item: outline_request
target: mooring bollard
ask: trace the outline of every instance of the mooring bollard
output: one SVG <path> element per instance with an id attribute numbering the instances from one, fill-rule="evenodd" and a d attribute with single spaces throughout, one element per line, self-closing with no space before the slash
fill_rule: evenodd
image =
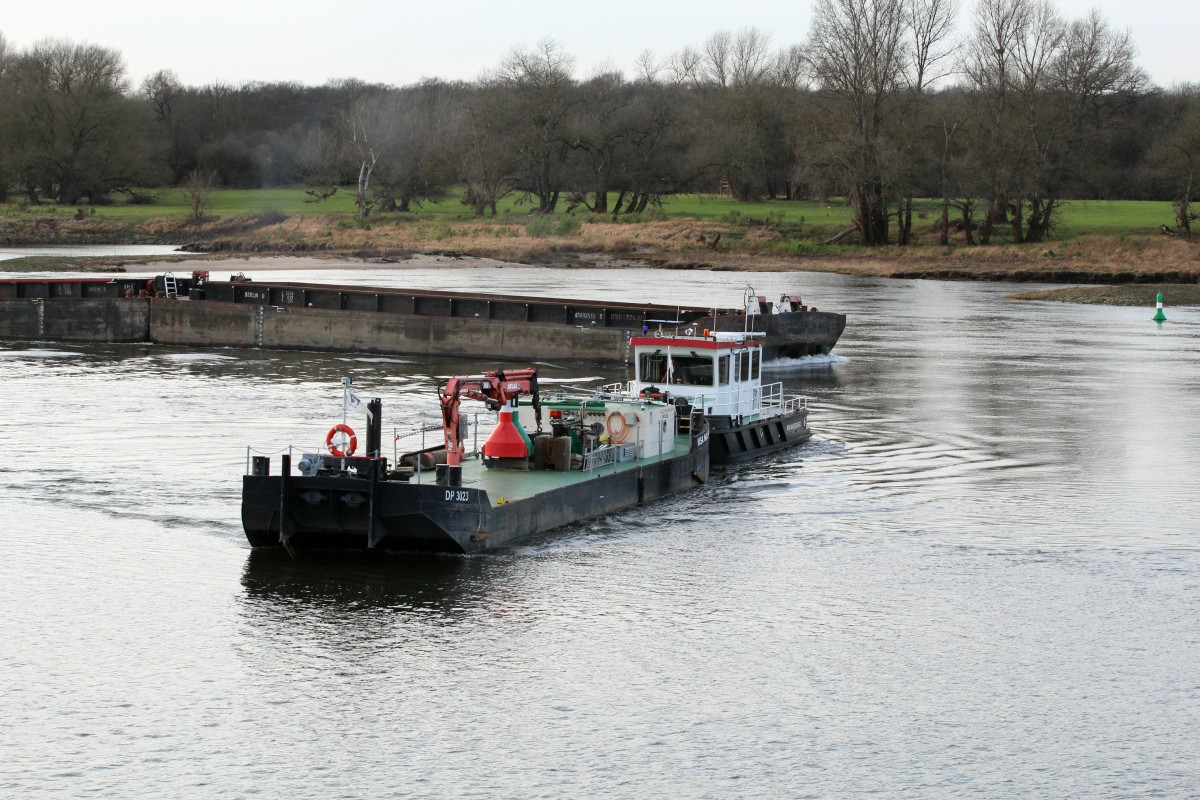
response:
<path id="1" fill-rule="evenodd" d="M 1157 309 L 1152 321 L 1161 323 L 1166 321 L 1166 317 L 1163 310 L 1163 296 L 1160 291 L 1157 295 Z"/>

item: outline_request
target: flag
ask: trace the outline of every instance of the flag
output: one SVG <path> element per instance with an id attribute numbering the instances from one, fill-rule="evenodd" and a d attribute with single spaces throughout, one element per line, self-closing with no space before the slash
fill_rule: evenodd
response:
<path id="1" fill-rule="evenodd" d="M 351 392 L 347 392 L 344 401 L 344 409 L 349 412 L 365 411 L 369 420 L 374 418 L 366 403 L 363 403 L 360 398 Z"/>

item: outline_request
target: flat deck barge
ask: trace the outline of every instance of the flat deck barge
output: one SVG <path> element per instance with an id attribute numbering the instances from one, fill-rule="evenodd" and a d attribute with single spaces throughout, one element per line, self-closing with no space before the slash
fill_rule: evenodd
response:
<path id="1" fill-rule="evenodd" d="M 177 278 L 169 274 L 153 278 L 11 279 L 0 282 L 0 339 L 125 342 L 140 341 L 183 346 L 216 346 L 320 350 L 395 355 L 465 356 L 523 360 L 565 358 L 629 362 L 629 336 L 649 329 L 693 335 L 705 330 L 761 332 L 766 360 L 828 354 L 845 328 L 846 316 L 803 306 L 798 295 L 784 295 L 777 304 L 748 293 L 742 309 L 446 291 L 241 280 L 214 281 L 201 274 Z"/>
<path id="2" fill-rule="evenodd" d="M 288 550 L 381 550 L 469 554 L 501 546 L 531 535 L 645 503 L 704 484 L 709 472 L 709 426 L 701 413 L 679 415 L 674 404 L 633 397 L 610 398 L 557 396 L 542 402 L 534 369 L 516 369 L 453 377 L 438 388 L 445 445 L 408 453 L 391 465 L 380 453 L 382 402 L 378 398 L 369 402 L 365 455 L 356 457 L 357 437 L 346 423 L 333 426 L 326 439 L 326 452 L 304 453 L 294 471 L 290 454 L 279 457 L 279 474 L 272 474 L 268 456 L 249 457 L 250 470 L 243 478 L 241 514 L 246 537 L 253 548 L 282 548 Z M 468 453 L 460 400 L 480 400 L 497 413 L 497 423 L 480 450 Z M 544 428 L 543 408 L 549 412 L 549 425 Z"/>

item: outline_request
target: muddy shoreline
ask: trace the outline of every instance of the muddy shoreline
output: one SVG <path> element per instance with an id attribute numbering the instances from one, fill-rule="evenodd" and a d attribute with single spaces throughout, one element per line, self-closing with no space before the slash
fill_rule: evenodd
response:
<path id="1" fill-rule="evenodd" d="M 455 263 L 467 258 L 517 265 L 613 269 L 643 267 L 677 270 L 788 272 L 825 272 L 883 278 L 1066 284 L 1058 293 L 1013 294 L 1013 298 L 1138 305 L 1159 291 L 1176 298 L 1174 304 L 1200 304 L 1200 245 L 1152 234 L 1119 237 L 1093 236 L 1035 245 L 982 246 L 925 244 L 902 248 L 815 247 L 803 254 L 781 253 L 788 243 L 783 233 L 759 228 L 747 230 L 719 222 L 680 219 L 619 225 L 585 221 L 572 235 L 533 236 L 519 221 L 388 221 L 368 229 L 348 228 L 329 218 L 223 218 L 193 224 L 170 219 L 133 224 L 100 220 L 0 221 L 0 243 L 11 245 L 50 244 L 135 244 L 184 242 L 183 248 L 204 253 L 165 257 L 114 257 L 42 256 L 0 261 L 0 272 L 134 272 L 210 270 L 223 271 L 372 268 L 424 268 Z"/>

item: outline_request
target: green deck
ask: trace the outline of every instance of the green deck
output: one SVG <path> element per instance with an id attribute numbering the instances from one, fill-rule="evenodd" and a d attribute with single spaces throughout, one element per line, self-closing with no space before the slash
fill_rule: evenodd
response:
<path id="1" fill-rule="evenodd" d="M 464 487 L 487 491 L 490 505 L 497 506 L 501 497 L 506 503 L 523 499 L 551 490 L 565 486 L 588 481 L 598 476 L 636 469 L 640 465 L 653 463 L 688 454 L 690 447 L 690 434 L 684 433 L 675 436 L 675 448 L 662 454 L 639 459 L 635 458 L 602 466 L 589 471 L 573 470 L 566 472 L 544 469 L 523 471 L 519 470 L 487 469 L 480 458 L 466 458 L 462 465 Z M 412 479 L 412 483 L 434 484 L 434 470 L 424 470 L 419 481 L 416 475 Z"/>

